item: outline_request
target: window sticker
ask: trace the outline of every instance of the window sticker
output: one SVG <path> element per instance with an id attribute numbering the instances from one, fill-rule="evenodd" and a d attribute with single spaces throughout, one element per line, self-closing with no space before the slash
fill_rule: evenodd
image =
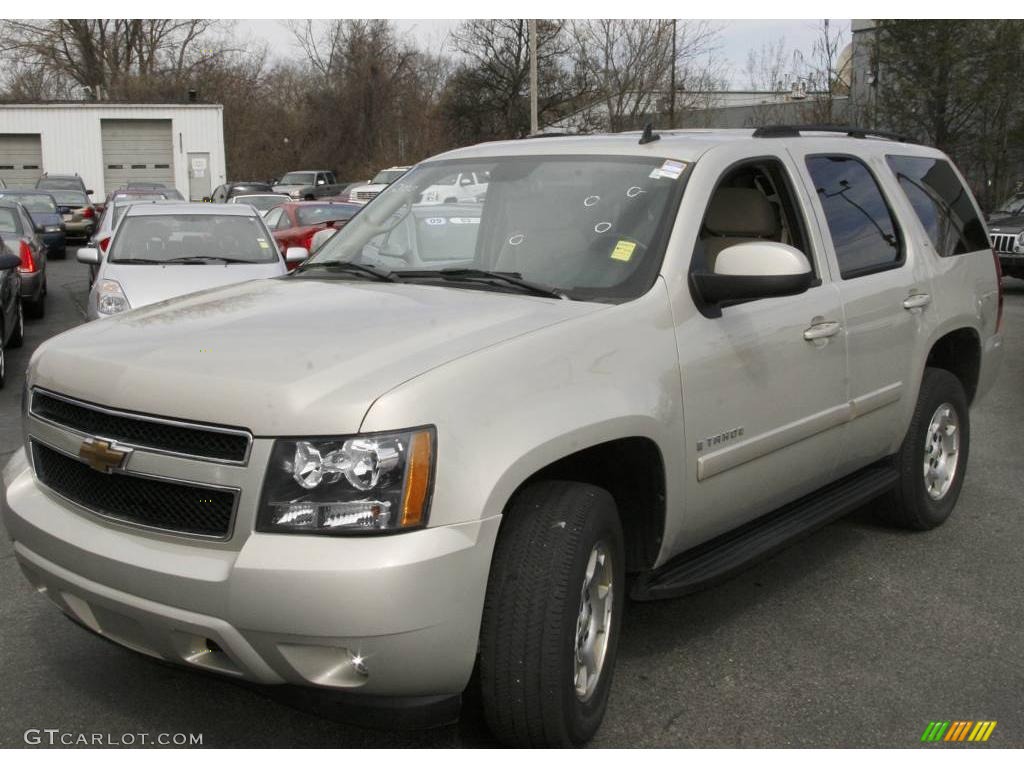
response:
<path id="1" fill-rule="evenodd" d="M 448 219 L 448 223 L 455 225 L 470 224 L 480 224 L 480 217 L 452 217 Z"/>
<path id="2" fill-rule="evenodd" d="M 653 179 L 666 178 L 674 180 L 678 178 L 686 168 L 686 164 L 682 162 L 673 160 L 666 160 L 660 167 L 652 170 L 648 177 Z"/>
<path id="3" fill-rule="evenodd" d="M 425 223 L 430 226 L 435 226 L 444 225 L 447 220 L 443 217 L 430 217 L 425 219 Z"/>
<path id="4" fill-rule="evenodd" d="M 626 262 L 630 261 L 635 250 L 636 246 L 635 242 L 624 240 L 619 240 L 610 255 L 610 259 Z"/>

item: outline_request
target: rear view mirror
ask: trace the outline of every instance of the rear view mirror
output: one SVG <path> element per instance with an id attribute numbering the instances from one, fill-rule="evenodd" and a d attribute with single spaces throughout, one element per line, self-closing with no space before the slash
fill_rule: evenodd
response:
<path id="1" fill-rule="evenodd" d="M 781 243 L 765 241 L 750 241 L 730 246 L 722 250 L 715 260 L 712 272 L 694 272 L 692 276 L 693 285 L 700 297 L 706 304 L 718 307 L 722 303 L 778 296 L 794 295 L 806 291 L 814 281 L 814 275 L 806 256 L 797 249 Z"/>
<path id="2" fill-rule="evenodd" d="M 76 257 L 79 262 L 84 264 L 97 265 L 100 263 L 99 251 L 94 247 L 87 248 L 79 248 L 77 251 Z"/>
<path id="3" fill-rule="evenodd" d="M 299 247 L 288 247 L 285 256 L 285 260 L 288 265 L 297 264 L 307 259 L 309 255 L 309 251 L 305 248 Z"/>
<path id="4" fill-rule="evenodd" d="M 21 262 L 18 256 L 7 254 L 2 254 L 0 257 L 0 271 L 17 268 Z"/>

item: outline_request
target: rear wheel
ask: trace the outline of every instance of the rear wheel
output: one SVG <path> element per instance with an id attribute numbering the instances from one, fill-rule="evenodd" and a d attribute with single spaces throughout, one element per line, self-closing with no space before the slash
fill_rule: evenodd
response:
<path id="1" fill-rule="evenodd" d="M 895 465 L 899 472 L 899 480 L 882 505 L 883 516 L 889 522 L 900 527 L 927 531 L 942 524 L 952 512 L 961 490 L 968 460 L 970 431 L 968 404 L 962 384 L 952 373 L 943 369 L 926 368 L 914 414 L 902 446 L 895 458 Z"/>
<path id="2" fill-rule="evenodd" d="M 580 483 L 550 481 L 526 487 L 509 507 L 495 549 L 482 621 L 480 649 L 480 686 L 485 718 L 492 732 L 505 744 L 520 746 L 565 746 L 586 743 L 598 729 L 608 702 L 624 600 L 624 550 L 620 523 L 612 497 L 603 489 Z"/>

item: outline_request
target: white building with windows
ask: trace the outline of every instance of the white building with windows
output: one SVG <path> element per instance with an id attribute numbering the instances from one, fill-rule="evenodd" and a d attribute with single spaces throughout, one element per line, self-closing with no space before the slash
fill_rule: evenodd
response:
<path id="1" fill-rule="evenodd" d="M 205 104 L 121 104 L 97 102 L 0 105 L 0 177 L 8 187 L 32 186 L 43 173 L 80 175 L 95 199 L 102 199 L 109 191 L 130 182 L 157 182 L 176 187 L 187 199 L 200 200 L 226 180 L 222 106 Z"/>

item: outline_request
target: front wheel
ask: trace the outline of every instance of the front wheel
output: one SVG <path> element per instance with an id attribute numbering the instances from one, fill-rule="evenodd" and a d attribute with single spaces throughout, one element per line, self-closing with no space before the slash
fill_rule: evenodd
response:
<path id="1" fill-rule="evenodd" d="M 893 525 L 918 530 L 929 530 L 942 524 L 951 514 L 961 490 L 968 461 L 970 433 L 969 411 L 963 386 L 957 377 L 944 369 L 926 368 L 912 420 L 902 446 L 895 458 L 895 465 L 899 473 L 898 485 L 882 502 L 883 517 Z"/>
<path id="2" fill-rule="evenodd" d="M 495 549 L 483 614 L 480 645 L 480 686 L 485 718 L 492 732 L 505 744 L 517 746 L 565 746 L 581 744 L 592 738 L 601 723 L 608 701 L 624 602 L 624 550 L 621 526 L 612 497 L 601 488 L 577 482 L 544 481 L 521 490 L 507 511 Z"/>

